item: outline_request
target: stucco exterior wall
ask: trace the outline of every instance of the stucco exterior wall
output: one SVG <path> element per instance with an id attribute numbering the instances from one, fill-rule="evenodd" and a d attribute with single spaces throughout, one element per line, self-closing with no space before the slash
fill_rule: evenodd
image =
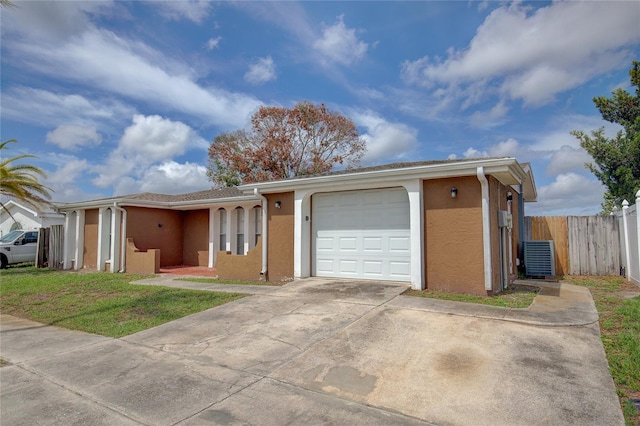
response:
<path id="1" fill-rule="evenodd" d="M 217 256 L 216 270 L 220 279 L 252 280 L 256 281 L 265 279 L 260 274 L 262 263 L 262 240 L 260 237 L 256 246 L 245 255 L 234 255 L 229 252 L 223 251 L 218 251 Z"/>
<path id="2" fill-rule="evenodd" d="M 155 249 L 151 249 L 147 251 L 140 251 L 135 245 L 132 238 L 127 238 L 127 273 L 148 274 L 154 274 L 159 273 L 160 256 L 161 256 L 160 250 Z"/>
<path id="3" fill-rule="evenodd" d="M 184 232 L 183 239 L 183 245 L 182 264 L 192 266 L 208 266 L 208 244 L 209 222 L 209 209 L 203 210 L 188 211 L 183 213 L 183 228 Z"/>
<path id="4" fill-rule="evenodd" d="M 481 185 L 475 176 L 424 181 L 425 234 L 424 238 L 426 287 L 430 289 L 472 294 L 485 295 L 483 255 Z M 456 199 L 451 197 L 451 187 L 456 187 L 458 191 Z"/>
<path id="5" fill-rule="evenodd" d="M 292 278 L 294 274 L 294 192 L 287 192 L 266 195 L 268 206 L 267 210 L 268 232 L 268 271 L 267 276 L 270 281 L 278 281 Z M 275 208 L 275 201 L 281 201 L 281 208 Z"/>
<path id="6" fill-rule="evenodd" d="M 93 270 L 97 270 L 98 231 L 99 209 L 90 209 L 85 211 L 84 234 L 83 263 L 83 268 Z"/>
<path id="7" fill-rule="evenodd" d="M 161 254 L 160 261 L 160 267 L 180 265 L 183 264 L 183 212 L 167 210 L 135 207 L 126 207 L 128 215 L 127 220 L 127 238 L 133 238 L 135 246 L 140 250 L 159 249 Z"/>

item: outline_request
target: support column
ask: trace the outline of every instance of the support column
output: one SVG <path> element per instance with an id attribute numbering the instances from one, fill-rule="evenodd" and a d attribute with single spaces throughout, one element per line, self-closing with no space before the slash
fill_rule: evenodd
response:
<path id="1" fill-rule="evenodd" d="M 424 258 L 423 254 L 424 232 L 423 209 L 423 184 L 421 179 L 417 179 L 406 183 L 402 186 L 407 190 L 409 200 L 410 216 L 410 243 L 411 257 L 410 261 L 411 273 L 411 284 L 413 289 L 421 290 L 425 288 L 424 271 Z"/>
<path id="2" fill-rule="evenodd" d="M 294 277 L 299 278 L 309 277 L 311 274 L 311 238 L 314 238 L 311 234 L 311 205 L 310 201 L 312 193 L 304 190 L 295 190 L 294 201 Z"/>
<path id="3" fill-rule="evenodd" d="M 77 270 L 81 269 L 83 266 L 84 240 L 84 234 L 85 210 L 78 210 L 77 213 L 75 227 L 76 225 L 75 242 L 74 258 L 75 257 L 74 269 Z"/>
<path id="4" fill-rule="evenodd" d="M 208 246 L 208 268 L 212 268 L 215 266 L 217 246 L 219 243 L 216 242 L 216 222 L 215 217 L 217 210 L 210 206 L 209 211 Z"/>
<path id="5" fill-rule="evenodd" d="M 114 273 L 120 270 L 120 255 L 119 251 L 121 250 L 121 225 L 120 221 L 121 215 L 120 211 L 118 209 L 111 207 L 111 240 L 110 261 L 110 272 Z"/>

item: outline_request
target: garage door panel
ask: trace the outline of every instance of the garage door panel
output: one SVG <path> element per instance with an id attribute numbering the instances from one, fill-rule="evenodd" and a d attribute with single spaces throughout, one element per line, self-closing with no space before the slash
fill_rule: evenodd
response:
<path id="1" fill-rule="evenodd" d="M 332 237 L 320 237 L 316 238 L 316 250 L 321 251 L 333 251 L 334 249 L 334 238 Z"/>
<path id="2" fill-rule="evenodd" d="M 383 262 L 381 261 L 363 261 L 363 266 L 364 266 L 363 270 L 364 274 L 368 275 L 372 275 L 381 276 L 383 272 Z"/>
<path id="3" fill-rule="evenodd" d="M 363 240 L 363 251 L 366 252 L 370 252 L 374 251 L 381 252 L 383 248 L 383 242 L 381 237 L 364 237 Z"/>
<path id="4" fill-rule="evenodd" d="M 344 251 L 356 251 L 357 249 L 357 238 L 355 237 L 343 237 L 339 239 L 339 251 L 343 252 Z"/>
<path id="5" fill-rule="evenodd" d="M 410 253 L 410 239 L 407 235 L 407 237 L 389 237 L 389 250 L 392 252 L 397 252 Z"/>
<path id="6" fill-rule="evenodd" d="M 320 276 L 380 279 L 409 281 L 410 277 L 410 236 L 408 195 L 403 188 L 321 194 L 314 195 L 312 201 L 313 257 L 313 275 Z"/>
<path id="7" fill-rule="evenodd" d="M 348 260 L 344 259 L 343 259 L 339 261 L 339 272 L 345 274 L 356 274 L 357 272 L 357 264 L 358 264 L 357 260 L 353 259 Z"/>

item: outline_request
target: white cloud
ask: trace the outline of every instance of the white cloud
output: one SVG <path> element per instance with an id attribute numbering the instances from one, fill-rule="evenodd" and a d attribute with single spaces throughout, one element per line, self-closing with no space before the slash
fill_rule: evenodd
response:
<path id="1" fill-rule="evenodd" d="M 173 161 L 169 161 L 148 169 L 142 179 L 141 189 L 144 191 L 167 193 L 172 194 L 196 191 L 206 189 L 211 187 L 211 183 L 206 174 L 206 167 L 193 163 L 188 163 L 181 164 Z"/>
<path id="2" fill-rule="evenodd" d="M 580 148 L 580 141 L 570 133 L 573 130 L 580 130 L 585 131 L 588 135 L 593 130 L 603 127 L 605 128 L 605 135 L 612 138 L 622 126 L 604 121 L 600 116 L 588 116 L 573 114 L 575 115 L 564 115 L 557 118 L 555 122 L 553 130 L 538 137 L 538 141 L 532 144 L 529 148 L 535 151 L 553 151 L 561 149 L 566 146 L 576 149 Z"/>
<path id="3" fill-rule="evenodd" d="M 323 56 L 331 61 L 344 65 L 349 65 L 362 59 L 365 55 L 368 48 L 368 44 L 359 40 L 356 34 L 356 30 L 347 28 L 344 23 L 344 15 L 340 15 L 333 26 L 325 26 L 322 37 L 314 42 L 313 47 L 319 51 Z"/>
<path id="4" fill-rule="evenodd" d="M 559 150 L 554 152 L 545 171 L 546 174 L 551 175 L 561 174 L 572 171 L 585 171 L 586 169 L 585 164 L 593 161 L 590 155 L 582 148 L 575 148 L 568 146 L 564 146 Z"/>
<path id="5" fill-rule="evenodd" d="M 181 155 L 190 149 L 205 149 L 208 145 L 194 130 L 185 124 L 155 115 L 150 116 L 134 115 L 132 125 L 126 128 L 117 148 L 110 155 L 104 164 L 93 167 L 98 176 L 92 180 L 97 187 L 106 187 L 119 183 L 124 177 L 139 176 L 156 163 L 171 161 L 176 157 Z"/>
<path id="6" fill-rule="evenodd" d="M 490 156 L 499 157 L 515 157 L 518 151 L 519 147 L 518 141 L 512 138 L 510 138 L 505 141 L 499 143 L 490 147 L 489 152 Z"/>
<path id="7" fill-rule="evenodd" d="M 450 49 L 444 59 L 424 57 L 415 61 L 406 61 L 403 65 L 403 77 L 407 83 L 414 84 L 431 90 L 442 89 L 446 97 L 469 101 L 473 104 L 490 96 L 522 100 L 525 104 L 540 105 L 551 101 L 556 94 L 577 87 L 597 75 L 627 65 L 633 54 L 627 49 L 640 40 L 638 28 L 638 8 L 636 2 L 566 2 L 558 1 L 544 7 L 533 9 L 518 2 L 498 7 L 488 15 L 467 47 L 460 49 Z"/>
<path id="8" fill-rule="evenodd" d="M 132 125 L 126 128 L 123 136 L 120 141 L 119 150 L 126 155 L 132 155 L 144 162 L 153 162 L 166 160 L 178 155 L 182 155 L 199 137 L 191 128 L 183 123 L 174 121 L 155 115 L 150 116 L 134 115 Z"/>
<path id="9" fill-rule="evenodd" d="M 217 49 L 222 38 L 223 37 L 219 36 L 215 38 L 210 38 L 207 42 L 207 46 L 208 50 L 210 50 Z"/>
<path id="10" fill-rule="evenodd" d="M 249 66 L 249 71 L 245 72 L 244 78 L 248 83 L 256 85 L 260 85 L 272 80 L 275 80 L 277 75 L 276 76 L 275 66 L 272 58 L 270 56 L 263 58 L 259 58 L 257 62 Z"/>
<path id="11" fill-rule="evenodd" d="M 470 118 L 470 122 L 472 126 L 482 129 L 489 129 L 504 124 L 506 114 L 508 113 L 509 109 L 502 100 L 488 111 L 478 111 L 472 114 Z"/>
<path id="12" fill-rule="evenodd" d="M 55 189 L 56 193 L 61 189 L 71 184 L 75 184 L 80 177 L 89 167 L 87 160 L 71 156 L 59 156 L 60 159 L 64 159 L 64 163 L 59 166 L 54 172 L 49 174 L 45 183 Z"/>
<path id="13" fill-rule="evenodd" d="M 82 32 L 63 42 L 56 42 L 39 33 L 31 33 L 29 27 L 16 27 L 17 36 L 6 37 L 3 32 L 3 58 L 18 66 L 46 75 L 50 79 L 57 79 L 84 83 L 96 89 L 201 118 L 208 124 L 213 124 L 226 128 L 237 128 L 245 125 L 250 115 L 262 104 L 252 96 L 211 87 L 202 87 L 196 83 L 193 71 L 186 64 L 168 57 L 141 42 L 133 41 L 121 37 L 110 31 L 98 29 L 88 23 Z"/>
<path id="14" fill-rule="evenodd" d="M 525 206 L 525 215 L 588 215 L 597 214 L 600 210 L 600 204 L 603 200 L 603 196 L 605 189 L 603 185 L 596 179 L 591 179 L 579 174 L 573 173 L 565 173 L 557 176 L 555 180 L 548 185 L 544 186 L 538 188 L 538 201 L 535 203 L 527 203 Z"/>
<path id="15" fill-rule="evenodd" d="M 151 1 L 150 4 L 159 5 L 161 15 L 170 20 L 174 20 L 187 19 L 199 24 L 210 14 L 212 7 L 212 3 L 207 0 L 170 0 L 168 1 Z"/>
<path id="16" fill-rule="evenodd" d="M 481 151 L 473 147 L 470 147 L 461 154 L 465 158 L 473 158 L 496 157 L 516 157 L 517 153 L 521 150 L 520 145 L 516 139 L 509 138 L 506 140 L 498 143 L 491 146 L 487 149 Z M 453 153 L 447 157 L 450 159 L 458 158 L 457 154 Z"/>
<path id="17" fill-rule="evenodd" d="M 477 158 L 488 157 L 489 155 L 487 151 L 480 151 L 472 147 L 469 147 L 463 154 L 464 159 L 465 158 Z"/>
<path id="18" fill-rule="evenodd" d="M 61 122 L 70 123 L 90 123 L 107 121 L 112 122 L 117 122 L 133 114 L 133 109 L 117 101 L 106 99 L 94 98 L 90 100 L 83 96 L 75 94 L 59 94 L 44 90 L 20 86 L 15 86 L 2 93 L 2 102 L 1 109 L 3 117 L 17 121 L 45 127 L 57 127 Z"/>
<path id="19" fill-rule="evenodd" d="M 119 195 L 143 192 L 150 192 L 168 194 L 176 194 L 207 189 L 211 187 L 211 183 L 206 175 L 206 168 L 201 165 L 193 163 L 178 163 L 174 161 L 168 161 L 148 168 L 143 171 L 138 178 L 127 176 L 117 182 L 115 186 L 115 193 Z"/>
<path id="20" fill-rule="evenodd" d="M 393 123 L 389 122 L 375 113 L 368 111 L 369 112 L 351 114 L 355 122 L 366 129 L 366 133 L 360 136 L 366 141 L 367 151 L 362 159 L 363 163 L 373 163 L 383 161 L 391 161 L 395 159 L 406 159 L 417 146 L 417 130 L 401 123 Z"/>
<path id="21" fill-rule="evenodd" d="M 67 202 L 80 201 L 102 197 L 102 194 L 94 193 L 85 193 L 79 186 L 85 179 L 86 173 L 90 171 L 91 167 L 87 161 L 71 155 L 51 153 L 47 153 L 42 159 L 49 164 L 53 164 L 55 168 L 52 172 L 48 172 L 46 177 L 43 181 L 44 184 L 52 189 L 52 201 L 57 202 Z"/>
<path id="22" fill-rule="evenodd" d="M 95 146 L 100 144 L 102 140 L 95 127 L 90 125 L 86 126 L 69 124 L 65 124 L 58 127 L 54 130 L 47 133 L 45 142 L 54 144 L 64 149 L 70 150 L 74 150 L 84 146 Z"/>

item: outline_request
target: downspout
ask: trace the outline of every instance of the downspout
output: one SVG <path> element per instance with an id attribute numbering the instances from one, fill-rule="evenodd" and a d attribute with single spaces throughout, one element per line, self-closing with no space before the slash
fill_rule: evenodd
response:
<path id="1" fill-rule="evenodd" d="M 114 208 L 119 211 L 123 213 L 122 220 L 122 228 L 121 233 L 122 231 L 121 242 L 121 251 L 120 268 L 119 273 L 124 273 L 126 270 L 126 243 L 127 217 L 127 213 L 126 209 L 119 207 L 115 201 L 114 203 Z"/>
<path id="2" fill-rule="evenodd" d="M 492 290 L 492 265 L 491 252 L 490 229 L 490 216 L 489 193 L 488 181 L 485 176 L 483 167 L 477 167 L 477 177 L 481 185 L 482 205 L 483 238 L 484 270 L 485 290 L 490 291 Z"/>
<path id="3" fill-rule="evenodd" d="M 260 193 L 258 188 L 254 188 L 254 195 L 260 197 L 262 202 L 262 268 L 259 275 L 266 276 L 267 271 L 268 259 L 268 233 L 267 222 L 268 202 L 265 196 Z"/>

